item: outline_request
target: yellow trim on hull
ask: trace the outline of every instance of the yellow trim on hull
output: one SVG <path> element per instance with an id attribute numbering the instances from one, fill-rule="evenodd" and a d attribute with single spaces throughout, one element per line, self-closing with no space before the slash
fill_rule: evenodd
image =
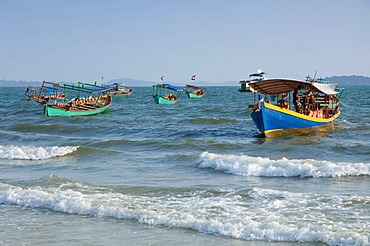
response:
<path id="1" fill-rule="evenodd" d="M 326 119 L 322 118 L 318 118 L 312 117 L 298 113 L 294 111 L 276 106 L 272 104 L 268 103 L 264 102 L 265 108 L 267 108 L 284 113 L 290 115 L 303 119 L 308 120 L 315 122 L 329 123 L 336 119 L 336 118 L 340 116 L 340 111 L 336 114 L 330 118 Z M 277 131 L 275 130 L 269 130 L 272 131 Z M 278 130 L 280 130 L 279 128 Z"/>
<path id="2" fill-rule="evenodd" d="M 306 133 L 315 132 L 325 132 L 325 130 L 332 127 L 332 122 L 327 123 L 329 124 L 324 124 L 324 125 L 307 128 L 301 128 L 283 129 L 279 129 L 269 130 L 264 132 L 265 137 L 271 138 L 275 138 L 287 136 L 298 135 Z"/>
<path id="3" fill-rule="evenodd" d="M 263 134 L 267 137 L 279 137 L 288 135 L 292 135 L 312 132 L 313 131 L 319 130 L 329 126 L 330 128 L 331 124 L 328 124 L 334 122 L 334 120 L 340 116 L 340 111 L 330 118 L 327 119 L 311 117 L 306 115 L 300 114 L 294 111 L 276 106 L 272 104 L 264 102 L 265 108 L 266 108 L 274 110 L 283 113 L 299 118 L 313 122 L 325 123 L 323 125 L 310 127 L 306 128 L 298 128 L 278 129 L 268 130 L 263 132 Z"/>

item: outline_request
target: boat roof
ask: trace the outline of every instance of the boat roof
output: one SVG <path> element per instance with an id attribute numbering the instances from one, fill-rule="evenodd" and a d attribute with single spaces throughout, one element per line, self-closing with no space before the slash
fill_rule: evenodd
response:
<path id="1" fill-rule="evenodd" d="M 261 77 L 266 74 L 264 73 L 266 72 L 262 72 L 258 73 L 254 73 L 249 75 L 249 77 L 254 77 L 252 76 L 256 77 L 255 76 Z"/>
<path id="2" fill-rule="evenodd" d="M 156 84 L 158 85 L 153 85 L 153 87 L 160 87 L 170 89 L 170 90 L 181 91 L 181 90 L 180 88 L 170 84 Z"/>
<path id="3" fill-rule="evenodd" d="M 56 93 L 57 90 L 56 89 L 48 88 L 44 88 L 43 90 L 48 93 Z"/>
<path id="4" fill-rule="evenodd" d="M 185 86 L 189 88 L 200 89 L 201 87 L 189 84 L 188 84 Z"/>
<path id="5" fill-rule="evenodd" d="M 105 84 L 100 86 L 103 87 L 113 87 L 118 85 L 119 86 L 125 86 L 125 83 L 113 83 L 111 84 Z"/>
<path id="6" fill-rule="evenodd" d="M 102 87 L 99 85 L 94 84 L 96 83 L 91 83 L 79 82 L 76 84 L 69 84 L 65 83 L 60 85 L 62 88 L 71 90 L 83 92 L 88 93 L 99 93 L 108 91 L 109 89 Z"/>
<path id="7" fill-rule="evenodd" d="M 259 77 L 263 77 L 263 75 L 267 74 L 261 70 L 263 69 L 259 69 L 258 68 L 257 73 L 253 73 L 248 76 L 250 77 L 254 77 L 258 76 Z"/>
<path id="8" fill-rule="evenodd" d="M 287 79 L 266 79 L 261 81 L 253 82 L 249 83 L 249 86 L 253 89 L 262 94 L 275 95 L 286 93 L 293 91 L 300 85 L 301 89 L 308 90 L 329 95 L 333 95 L 339 93 L 334 90 L 335 85 L 333 84 L 311 83 L 299 80 Z"/>
<path id="9" fill-rule="evenodd" d="M 180 88 L 170 84 L 163 84 L 169 89 L 171 89 L 177 91 L 181 91 L 181 89 Z"/>

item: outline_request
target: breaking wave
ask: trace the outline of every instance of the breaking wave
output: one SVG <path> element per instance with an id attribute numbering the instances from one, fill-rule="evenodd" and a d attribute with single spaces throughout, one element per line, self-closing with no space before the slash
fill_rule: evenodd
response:
<path id="1" fill-rule="evenodd" d="M 57 187 L 23 187 L 0 183 L 0 204 L 4 204 L 37 208 L 46 208 L 54 211 L 66 213 L 135 220 L 142 224 L 159 225 L 180 228 L 188 228 L 204 233 L 221 235 L 246 240 L 257 240 L 303 242 L 323 242 L 330 245 L 367 245 L 369 241 L 368 235 L 370 224 L 368 218 L 362 216 L 367 212 L 369 196 L 326 196 L 314 194 L 296 193 L 268 189 L 254 188 L 243 194 L 233 190 L 215 192 L 204 190 L 195 190 L 179 193 L 171 191 L 158 193 L 145 192 L 133 194 L 129 192 L 123 193 L 100 187 L 94 187 L 68 182 Z M 301 218 L 303 209 L 305 216 Z"/>
<path id="2" fill-rule="evenodd" d="M 15 146 L 11 145 L 5 146 L 0 145 L 0 159 L 21 160 L 40 160 L 47 159 L 64 156 L 69 154 L 77 150 L 79 146 L 65 146 L 61 147 L 57 146 L 44 147 L 28 146 Z"/>
<path id="3" fill-rule="evenodd" d="M 253 157 L 245 155 L 238 156 L 238 155 L 215 154 L 213 153 L 204 152 L 199 156 L 200 167 L 205 168 L 212 168 L 216 170 L 236 175 L 247 176 L 276 177 L 316 177 L 332 177 L 351 176 L 370 175 L 370 163 L 352 163 L 338 162 L 322 161 L 310 159 L 291 159 L 283 158 L 279 160 L 272 160 L 268 158 L 258 157 Z"/>

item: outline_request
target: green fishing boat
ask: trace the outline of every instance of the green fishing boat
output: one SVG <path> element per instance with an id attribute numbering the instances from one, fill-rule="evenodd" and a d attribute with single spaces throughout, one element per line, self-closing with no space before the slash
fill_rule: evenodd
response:
<path id="1" fill-rule="evenodd" d="M 46 116 L 82 116 L 93 115 L 101 113 L 108 109 L 112 102 L 112 96 L 108 94 L 106 89 L 96 85 L 96 81 L 94 84 L 78 82 L 77 84 L 62 84 L 44 81 L 40 89 L 33 89 L 27 88 L 26 95 L 29 99 L 33 99 L 38 103 L 42 105 Z M 73 96 L 70 100 L 66 99 L 69 95 Z"/>
<path id="2" fill-rule="evenodd" d="M 72 105 L 64 104 L 44 104 L 44 111 L 45 115 L 50 116 L 85 116 L 98 114 L 103 112 L 108 109 L 112 102 L 112 96 L 106 96 L 104 97 L 87 99 L 88 101 L 80 101 L 77 103 Z"/>
<path id="3" fill-rule="evenodd" d="M 153 93 L 152 95 L 156 104 L 174 104 L 178 102 L 180 94 L 181 94 L 182 90 L 179 88 L 170 84 L 156 84 L 158 85 L 153 85 Z"/>
<path id="4" fill-rule="evenodd" d="M 189 99 L 193 99 L 202 98 L 204 96 L 205 92 L 205 88 L 203 88 L 193 85 L 187 84 L 184 90 Z"/>

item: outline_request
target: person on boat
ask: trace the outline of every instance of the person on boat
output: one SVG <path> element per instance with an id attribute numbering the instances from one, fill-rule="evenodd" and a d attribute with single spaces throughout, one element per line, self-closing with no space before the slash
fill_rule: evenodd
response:
<path id="1" fill-rule="evenodd" d="M 311 92 L 313 91 L 309 91 L 308 96 L 308 103 L 309 105 L 311 110 L 316 110 L 316 106 L 315 97 L 313 93 Z"/>
<path id="2" fill-rule="evenodd" d="M 117 91 L 119 90 L 119 84 L 118 83 L 114 83 L 114 90 Z"/>
<path id="3" fill-rule="evenodd" d="M 338 104 L 339 102 L 339 100 L 336 95 L 333 95 L 332 98 L 332 103 L 334 104 Z"/>
<path id="4" fill-rule="evenodd" d="M 323 118 L 329 118 L 329 116 L 330 110 L 328 106 L 324 106 L 322 110 L 323 110 Z"/>
<path id="5" fill-rule="evenodd" d="M 197 89 L 199 90 L 194 91 L 194 94 L 199 95 L 197 96 L 203 95 L 203 90 L 201 89 Z"/>
<path id="6" fill-rule="evenodd" d="M 301 98 L 305 97 L 299 93 L 299 90 L 301 90 L 301 85 L 298 85 L 296 89 L 294 90 L 293 95 L 293 101 L 296 112 L 301 113 L 302 113 L 303 109 L 302 105 L 300 101 L 300 97 Z"/>
<path id="7" fill-rule="evenodd" d="M 171 94 L 171 101 L 176 101 L 177 99 L 177 97 L 173 94 Z"/>
<path id="8" fill-rule="evenodd" d="M 289 106 L 287 101 L 283 99 L 282 99 L 278 101 L 278 105 L 282 108 L 289 109 Z"/>

